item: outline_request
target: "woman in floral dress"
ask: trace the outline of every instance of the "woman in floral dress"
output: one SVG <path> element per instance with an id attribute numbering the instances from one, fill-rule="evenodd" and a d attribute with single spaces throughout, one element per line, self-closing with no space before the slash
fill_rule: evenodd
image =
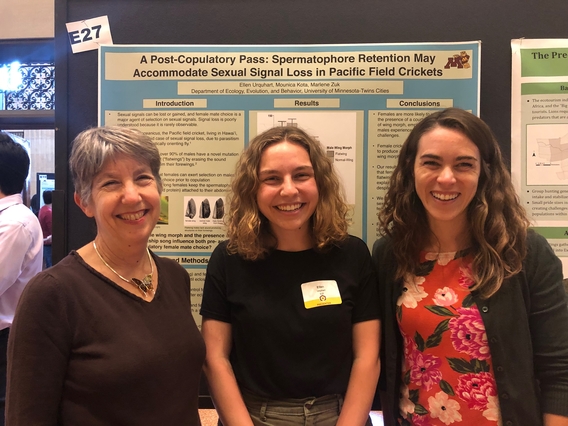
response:
<path id="1" fill-rule="evenodd" d="M 529 229 L 529 219 L 518 199 L 494 136 L 486 124 L 471 113 L 454 108 L 432 113 L 416 125 L 402 147 L 379 218 L 382 238 L 374 244 L 373 257 L 378 272 L 383 318 L 382 368 L 379 390 L 386 425 L 496 425 L 547 426 L 568 425 L 568 310 L 562 282 L 562 265 L 545 239 Z"/>

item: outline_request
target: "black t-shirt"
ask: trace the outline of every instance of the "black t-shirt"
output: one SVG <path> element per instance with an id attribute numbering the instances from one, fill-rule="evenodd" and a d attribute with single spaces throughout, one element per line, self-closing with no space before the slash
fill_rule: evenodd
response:
<path id="1" fill-rule="evenodd" d="M 232 327 L 231 363 L 239 385 L 259 395 L 274 398 L 302 398 L 332 394 L 345 394 L 353 361 L 352 340 L 352 328 L 355 323 L 379 318 L 377 287 L 368 247 L 358 238 L 351 236 L 339 246 L 324 253 L 309 250 L 298 252 L 273 251 L 265 260 L 247 261 L 238 255 L 229 255 L 226 250 L 227 242 L 221 243 L 214 251 L 209 262 L 205 282 L 201 311 L 203 317 L 230 323 Z M 338 288 L 342 303 L 306 308 L 301 284 L 326 280 L 325 285 Z"/>

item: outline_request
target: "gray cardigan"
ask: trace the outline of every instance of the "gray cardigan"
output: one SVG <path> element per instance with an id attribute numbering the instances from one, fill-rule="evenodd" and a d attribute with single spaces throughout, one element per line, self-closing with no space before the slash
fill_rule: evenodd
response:
<path id="1" fill-rule="evenodd" d="M 568 416 L 568 310 L 565 292 L 562 283 L 562 265 L 545 239 L 530 230 L 527 240 L 528 252 L 521 272 L 505 282 L 497 293 L 485 300 L 473 293 L 473 297 L 480 311 L 486 330 L 491 353 L 502 418 L 504 426 L 537 426 L 542 424 L 542 412 Z M 394 282 L 395 263 L 390 240 L 382 237 L 373 246 L 373 259 L 377 272 L 382 316 L 381 373 L 378 389 L 386 426 L 398 425 L 398 400 L 401 378 L 402 340 L 395 315 L 396 302 L 401 293 L 400 282 Z"/>

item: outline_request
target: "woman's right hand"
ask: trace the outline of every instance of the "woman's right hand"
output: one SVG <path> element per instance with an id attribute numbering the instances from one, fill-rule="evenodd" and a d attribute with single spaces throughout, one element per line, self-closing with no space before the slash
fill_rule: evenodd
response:
<path id="1" fill-rule="evenodd" d="M 204 367 L 204 371 L 207 378 L 212 398 L 220 419 L 224 426 L 254 426 L 243 400 L 229 359 L 232 346 L 232 327 L 230 323 L 204 318 L 202 325 L 202 333 L 206 346 L 206 357 Z"/>

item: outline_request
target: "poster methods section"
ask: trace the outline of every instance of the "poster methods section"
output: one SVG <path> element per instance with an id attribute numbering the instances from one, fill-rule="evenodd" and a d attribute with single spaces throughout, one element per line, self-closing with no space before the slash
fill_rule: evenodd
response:
<path id="1" fill-rule="evenodd" d="M 512 176 L 522 202 L 533 221 L 535 230 L 547 238 L 555 252 L 562 259 L 564 276 L 568 278 L 568 40 L 520 39 L 512 41 L 513 66 L 512 95 Z"/>
<path id="2" fill-rule="evenodd" d="M 351 233 L 362 238 L 371 246 L 378 237 L 376 218 L 402 143 L 414 125 L 432 111 L 454 106 L 479 114 L 480 42 L 447 43 L 334 45 L 218 46 L 109 45 L 100 47 L 100 75 L 99 120 L 101 125 L 119 125 L 138 128 L 152 137 L 160 149 L 163 163 L 161 172 L 164 186 L 161 219 L 150 240 L 150 246 L 158 255 L 173 258 L 188 270 L 192 283 L 192 299 L 196 321 L 200 324 L 198 313 L 207 262 L 214 247 L 226 237 L 223 219 L 227 212 L 227 193 L 237 160 L 250 139 L 268 128 L 288 125 L 301 127 L 322 143 L 341 177 L 351 209 Z"/>

